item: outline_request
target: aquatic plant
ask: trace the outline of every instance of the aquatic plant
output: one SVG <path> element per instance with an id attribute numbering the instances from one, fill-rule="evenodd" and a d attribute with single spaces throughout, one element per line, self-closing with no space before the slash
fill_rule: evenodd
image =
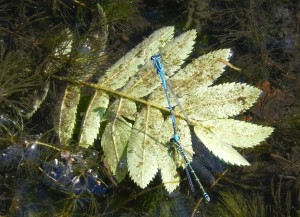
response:
<path id="1" fill-rule="evenodd" d="M 204 24 L 205 26 L 208 18 L 209 19 L 212 13 L 211 8 L 208 6 L 212 3 L 211 2 L 210 0 L 204 0 L 200 1 L 190 0 L 192 1 L 187 1 L 185 2 L 185 6 L 187 10 L 187 20 L 185 26 L 185 28 L 191 28 L 189 27 L 193 26 L 193 28 L 197 29 L 198 32 L 202 32 Z M 190 25 L 193 23 L 195 25 Z"/>
<path id="2" fill-rule="evenodd" d="M 96 89 L 95 93 L 90 102 L 82 122 L 81 131 L 79 138 L 79 145 L 83 147 L 92 146 L 96 138 L 101 138 L 101 143 L 107 163 L 118 181 L 122 180 L 126 176 L 128 167 L 130 176 L 140 187 L 145 188 L 160 169 L 164 185 L 170 193 L 179 185 L 179 179 L 176 170 L 177 166 L 173 158 L 169 154 L 168 142 L 172 133 L 170 120 L 164 118 L 164 114 L 168 114 L 163 90 L 159 87 L 160 83 L 158 77 L 153 75 L 152 65 L 148 58 L 155 53 L 161 52 L 167 67 L 167 75 L 174 90 L 178 95 L 185 112 L 189 117 L 189 123 L 194 129 L 196 135 L 212 153 L 227 163 L 238 165 L 249 165 L 248 161 L 239 154 L 232 146 L 242 148 L 251 147 L 258 144 L 271 134 L 273 128 L 260 126 L 228 118 L 246 110 L 255 102 L 260 93 L 259 89 L 244 84 L 230 83 L 209 87 L 222 73 L 230 56 L 230 49 L 222 49 L 205 55 L 195 60 L 184 68 L 179 69 L 189 55 L 193 47 L 195 36 L 195 31 L 189 31 L 174 39 L 173 38 L 173 27 L 165 27 L 155 32 L 112 66 L 107 71 L 99 80 L 97 84 L 90 84 L 83 81 L 75 81 L 62 77 L 54 77 L 61 80 L 69 81 L 75 84 L 88 86 Z M 192 158 L 193 152 L 189 126 L 182 112 L 175 111 L 175 116 L 179 118 L 178 129 L 185 152 Z M 73 116 L 62 120 L 58 132 L 65 145 L 69 145 L 71 140 L 75 121 Z M 72 103 L 72 107 L 75 111 L 78 105 Z M 103 134 L 98 135 L 100 128 Z"/>
<path id="3" fill-rule="evenodd" d="M 32 63 L 28 62 L 25 57 L 25 53 L 18 52 L 17 54 L 9 53 L 6 54 L 2 53 L 0 61 L 0 96 L 1 110 L 11 115 L 16 114 L 21 115 L 29 111 L 31 106 L 29 102 L 25 99 L 29 94 L 33 94 L 34 89 L 41 85 L 41 80 L 39 75 L 32 73 Z"/>
<path id="4" fill-rule="evenodd" d="M 277 217 L 282 216 L 297 216 L 299 213 L 299 209 L 296 204 L 299 203 L 299 182 L 295 182 L 295 185 L 289 186 L 282 178 L 276 181 L 273 177 L 270 184 L 270 194 L 263 193 L 256 190 L 252 189 L 250 194 L 246 194 L 241 191 L 237 191 L 237 189 L 227 189 L 219 192 L 216 206 L 211 210 L 209 211 L 209 215 L 214 216 L 218 215 L 225 216 L 235 217 L 244 216 L 262 216 L 260 217 L 269 216 L 273 216 Z M 295 198 L 296 200 L 292 199 Z"/>
<path id="5" fill-rule="evenodd" d="M 199 34 L 209 39 L 209 44 L 214 44 L 214 47 L 225 46 L 234 47 L 238 54 L 236 60 L 240 62 L 239 66 L 245 71 L 243 79 L 246 79 L 252 82 L 259 82 L 260 78 L 267 79 L 275 76 L 279 84 L 281 76 L 285 76 L 291 79 L 296 79 L 294 73 L 299 69 L 299 65 L 295 63 L 295 59 L 298 54 L 299 34 L 299 30 L 297 26 L 292 24 L 298 22 L 297 14 L 299 10 L 296 2 L 284 1 L 257 1 L 249 0 L 241 2 L 231 1 L 222 1 L 215 3 L 208 1 L 186 1 L 193 3 L 186 4 L 188 24 L 191 24 L 189 28 L 196 28 Z M 209 3 L 209 7 L 205 7 L 203 2 Z M 198 8 L 202 8 L 201 13 L 197 13 Z M 210 29 L 204 27 L 210 26 Z M 255 71 L 252 67 L 256 67 Z"/>

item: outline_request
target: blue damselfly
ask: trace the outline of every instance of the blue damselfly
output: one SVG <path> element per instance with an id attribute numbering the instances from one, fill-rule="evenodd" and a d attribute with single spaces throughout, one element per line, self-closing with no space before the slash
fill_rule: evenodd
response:
<path id="1" fill-rule="evenodd" d="M 178 152 L 182 158 L 185 164 L 185 169 L 190 187 L 192 192 L 194 192 L 194 188 L 190 174 L 189 170 L 187 169 L 189 168 L 200 188 L 202 192 L 202 194 L 206 201 L 208 202 L 210 201 L 210 197 L 209 197 L 195 172 L 190 163 L 191 163 L 188 159 L 184 151 L 179 142 L 179 136 L 177 133 L 177 127 L 174 113 L 173 108 L 169 95 L 168 88 L 170 89 L 170 88 L 165 78 L 165 73 L 163 65 L 161 59 L 161 55 L 158 54 L 151 57 L 151 59 L 153 63 L 157 73 L 160 77 L 162 84 L 166 97 L 168 103 L 169 111 L 170 111 L 173 128 L 173 132 L 174 134 L 172 139 L 171 137 L 171 142 L 175 143 L 175 147 Z M 179 102 L 176 98 L 174 92 L 173 94 L 176 100 L 176 103 L 178 103 L 180 109 L 182 110 L 183 114 L 185 114 Z M 186 116 L 186 121 L 189 122 L 188 118 Z"/>

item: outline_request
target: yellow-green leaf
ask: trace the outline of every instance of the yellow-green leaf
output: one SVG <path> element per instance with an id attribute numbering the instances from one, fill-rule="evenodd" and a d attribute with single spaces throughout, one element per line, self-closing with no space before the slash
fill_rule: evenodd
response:
<path id="1" fill-rule="evenodd" d="M 242 156 L 233 148 L 232 149 L 231 145 L 224 141 L 220 138 L 216 137 L 210 130 L 211 129 L 207 128 L 197 126 L 196 128 L 195 126 L 195 132 L 197 136 L 210 151 L 216 156 L 220 159 L 227 163 L 229 163 L 235 165 L 249 165 L 249 162 Z"/>
<path id="2" fill-rule="evenodd" d="M 126 176 L 127 172 L 127 161 L 126 157 L 127 149 L 127 143 L 132 130 L 132 124 L 122 117 L 133 118 L 136 111 L 136 106 L 134 102 L 127 100 L 121 98 L 113 103 L 109 109 L 107 115 L 108 119 L 108 123 L 105 128 L 104 132 L 102 136 L 101 143 L 104 153 L 105 158 L 112 172 L 116 177 L 117 180 L 120 181 Z"/>
<path id="3" fill-rule="evenodd" d="M 166 97 L 159 77 L 156 73 L 150 58 L 154 54 L 160 53 L 163 60 L 167 82 L 171 84 L 173 91 L 169 90 L 171 101 L 175 111 L 176 117 L 177 130 L 180 138 L 179 142 L 188 159 L 192 161 L 193 152 L 191 140 L 191 130 L 186 121 L 194 127 L 196 135 L 213 154 L 228 163 L 238 165 L 249 165 L 248 161 L 237 152 L 233 147 L 251 147 L 258 144 L 270 135 L 273 129 L 269 127 L 263 127 L 230 119 L 225 119 L 238 114 L 246 110 L 256 101 L 260 91 L 256 88 L 245 84 L 229 83 L 213 86 L 213 82 L 223 73 L 226 63 L 230 57 L 230 49 L 223 49 L 211 52 L 188 63 L 184 68 L 180 68 L 192 50 L 196 34 L 194 30 L 185 33 L 173 39 L 174 27 L 165 27 L 155 32 L 123 57 L 107 70 L 104 76 L 100 78 L 97 86 L 90 85 L 97 89 L 96 94 L 92 99 L 83 123 L 80 145 L 86 147 L 91 145 L 96 137 L 99 130 L 99 123 L 104 117 L 107 122 L 101 140 L 105 158 L 112 172 L 119 182 L 126 176 L 128 166 L 130 176 L 140 187 L 145 188 L 160 169 L 163 183 L 168 192 L 172 192 L 179 184 L 179 177 L 175 168 L 185 165 L 182 160 L 175 160 L 176 148 L 171 145 L 170 140 L 174 134 L 170 117 L 163 117 L 168 113 Z M 177 101 L 181 104 L 184 112 L 180 111 Z M 178 97 L 178 101 L 174 100 L 174 95 Z M 97 108 L 101 108 L 101 112 L 97 113 Z M 184 114 L 190 116 L 185 119 Z"/>
<path id="4" fill-rule="evenodd" d="M 80 137 L 79 141 L 79 145 L 83 147 L 88 147 L 93 145 L 94 144 L 94 140 L 96 139 L 99 132 L 100 125 L 103 119 L 103 117 L 105 113 L 109 102 L 109 98 L 107 94 L 105 92 L 101 91 L 96 91 L 91 101 L 90 102 L 85 114 L 85 116 L 82 123 Z"/>
<path id="5" fill-rule="evenodd" d="M 132 133 L 129 140 L 127 153 L 128 165 L 129 173 L 134 182 L 142 188 L 145 188 L 154 177 L 158 170 L 158 164 L 157 160 L 158 150 L 157 144 L 159 139 L 156 136 L 159 132 L 162 124 L 164 120 L 162 114 L 159 110 L 149 107 L 145 107 L 139 114 L 137 118 L 133 127 Z"/>
<path id="6" fill-rule="evenodd" d="M 180 119 L 176 119 L 177 131 L 177 133 L 179 137 L 179 142 L 185 153 L 186 154 L 189 161 L 192 161 L 192 157 L 194 153 L 192 145 L 190 128 L 189 127 L 185 120 Z M 162 144 L 170 141 L 171 137 L 172 139 L 174 135 L 171 118 L 168 117 L 165 121 L 160 133 L 159 140 Z"/>
<path id="7" fill-rule="evenodd" d="M 238 165 L 249 165 L 248 161 L 241 156 L 232 146 L 244 148 L 247 147 L 251 147 L 256 145 L 267 138 L 272 132 L 274 128 L 268 127 L 264 127 L 241 121 L 230 119 L 220 119 L 218 120 L 212 120 L 201 122 L 201 125 L 195 126 L 195 132 L 197 136 L 212 153 L 227 163 Z"/>
<path id="8" fill-rule="evenodd" d="M 245 111 L 250 108 L 257 99 L 261 91 L 257 88 L 244 84 L 232 83 L 225 83 L 223 84 L 206 88 L 198 89 L 196 93 L 192 94 L 187 94 L 182 98 L 178 98 L 185 112 L 189 117 L 190 119 L 197 120 L 206 120 L 222 118 L 235 116 Z"/>
<path id="9" fill-rule="evenodd" d="M 164 64 L 167 69 L 166 74 L 168 76 L 172 76 L 180 67 L 188 56 L 192 50 L 195 42 L 196 32 L 194 31 L 189 31 L 171 41 L 164 47 L 161 50 L 162 55 L 164 60 Z M 144 65 L 139 71 L 136 75 L 132 76 L 123 89 L 123 91 L 130 95 L 134 97 L 142 97 L 147 95 L 158 87 L 160 90 L 161 82 L 159 76 L 157 76 L 156 72 L 153 67 L 153 63 L 150 60 L 150 55 Z"/>
<path id="10" fill-rule="evenodd" d="M 145 60 L 149 59 L 151 55 L 152 55 L 158 52 L 160 48 L 165 46 L 165 44 L 173 38 L 174 27 L 164 27 L 151 34 L 149 37 L 139 44 L 119 60 L 111 67 L 109 68 L 104 76 L 102 76 L 98 83 L 104 86 L 106 86 L 112 89 L 117 89 L 122 87 L 126 84 L 127 80 L 137 72 L 145 64 Z"/>
<path id="11" fill-rule="evenodd" d="M 172 77 L 168 81 L 171 86 L 173 91 L 180 97 L 185 97 L 186 94 L 191 96 L 196 93 L 199 88 L 205 88 L 213 84 L 214 80 L 218 78 L 224 71 L 226 65 L 218 60 L 221 59 L 228 61 L 231 55 L 230 49 L 222 49 L 215 51 L 211 52 L 196 59 L 180 70 Z M 150 100 L 159 104 L 163 103 L 166 107 L 165 94 L 162 88 L 157 88 L 153 94 L 151 95 Z M 175 102 L 172 98 L 172 103 L 176 103 Z M 166 74 L 169 72 L 166 68 Z"/>
<path id="12" fill-rule="evenodd" d="M 186 92 L 183 90 L 188 90 L 189 93 L 193 93 L 197 89 L 203 87 L 207 87 L 213 84 L 213 82 L 224 72 L 226 65 L 222 62 L 218 60 L 222 59 L 228 62 L 231 55 L 230 49 L 221 49 L 219 50 L 213 51 L 198 58 L 193 61 L 186 66 L 170 79 L 170 83 L 171 83 L 174 91 L 179 94 Z"/>
<path id="13" fill-rule="evenodd" d="M 253 147 L 263 141 L 270 136 L 274 129 L 271 127 L 262 126 L 242 121 L 231 119 L 215 119 L 217 120 L 212 120 L 201 122 L 204 126 L 209 128 L 216 136 L 232 146 L 243 148 Z"/>
<path id="14" fill-rule="evenodd" d="M 195 43 L 196 34 L 197 34 L 195 30 L 191 30 L 182 34 L 171 41 L 164 47 L 161 50 L 162 59 L 163 59 L 166 76 L 172 76 L 181 66 L 192 51 L 193 47 Z"/>
<path id="15" fill-rule="evenodd" d="M 173 191 L 179 186 L 179 177 L 176 168 L 182 166 L 184 169 L 185 165 L 182 159 L 179 155 L 180 161 L 175 162 L 175 155 L 171 153 L 170 149 L 179 154 L 176 149 L 175 144 L 169 142 L 171 138 L 173 138 L 174 132 L 173 134 L 173 129 L 172 125 L 171 118 L 165 119 L 165 121 L 160 131 L 158 147 L 157 160 L 159 163 L 159 168 L 161 172 L 163 183 L 167 191 L 171 193 Z M 176 120 L 177 126 L 177 133 L 180 138 L 179 142 L 188 160 L 192 162 L 192 157 L 194 153 L 193 151 L 191 139 L 191 133 L 188 124 L 183 120 L 180 119 Z"/>
<path id="16" fill-rule="evenodd" d="M 170 144 L 171 143 L 165 141 L 159 146 L 158 151 L 158 155 L 159 157 L 157 161 L 158 161 L 160 171 L 163 184 L 166 190 L 170 193 L 172 192 L 179 186 L 180 180 L 179 174 L 177 173 L 177 169 L 178 165 L 176 163 L 175 159 L 171 156 L 172 154 L 170 151 L 170 147 L 166 146 L 166 144 Z"/>
<path id="17" fill-rule="evenodd" d="M 60 108 L 60 112 L 58 130 L 60 140 L 61 144 L 65 145 L 69 145 L 72 137 L 76 119 L 77 107 L 79 103 L 80 97 L 80 87 L 78 86 L 72 85 L 68 85 L 66 88 L 62 101 L 61 107 Z"/>

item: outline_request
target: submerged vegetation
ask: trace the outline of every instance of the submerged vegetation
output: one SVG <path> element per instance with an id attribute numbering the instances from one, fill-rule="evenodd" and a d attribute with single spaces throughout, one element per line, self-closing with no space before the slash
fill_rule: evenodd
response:
<path id="1" fill-rule="evenodd" d="M 170 4 L 166 1 L 98 1 L 35 0 L 21 1 L 14 0 L 9 3 L 0 0 L 0 182 L 0 215 L 27 216 L 141 216 L 145 215 L 164 216 L 299 216 L 299 172 L 300 130 L 299 77 L 296 73 L 299 69 L 299 3 L 284 1 L 246 1 L 242 3 L 231 1 L 204 1 L 180 0 Z M 211 189 L 207 188 L 212 198 L 212 203 L 203 205 L 200 201 L 188 193 L 185 176 L 183 172 L 179 190 L 169 194 L 165 191 L 158 174 L 151 182 L 136 183 L 143 187 L 150 185 L 143 190 L 134 184 L 126 175 L 127 159 L 115 167 L 123 172 L 118 178 L 107 156 L 107 148 L 101 148 L 100 143 L 112 144 L 108 127 L 114 117 L 120 116 L 118 124 L 126 127 L 133 125 L 139 131 L 135 120 L 143 108 L 143 103 L 137 103 L 137 110 L 131 109 L 132 104 L 126 103 L 119 116 L 113 111 L 118 111 L 119 87 L 113 82 L 108 85 L 110 89 L 117 89 L 100 101 L 101 109 L 94 110 L 90 102 L 99 91 L 97 81 L 105 82 L 104 72 L 118 58 L 123 56 L 130 48 L 159 27 L 174 25 L 170 18 L 180 27 L 197 30 L 200 41 L 196 43 L 195 52 L 187 62 L 201 54 L 224 48 L 232 47 L 234 52 L 234 64 L 242 69 L 239 73 L 230 68 L 217 80 L 217 84 L 228 82 L 246 82 L 263 90 L 257 104 L 250 111 L 240 114 L 235 120 L 250 121 L 260 125 L 274 126 L 276 130 L 272 137 L 255 149 L 241 152 L 252 165 L 241 169 L 231 165 L 221 176 L 225 165 L 219 161 L 200 143 L 196 144 L 193 166 L 205 184 L 213 184 Z M 86 114 L 87 109 L 102 116 L 100 128 L 81 128 L 86 124 L 96 122 L 96 118 L 87 119 Z M 172 131 L 167 135 L 152 134 L 168 141 Z M 168 148 L 166 160 L 177 154 Z M 197 136 L 194 131 L 186 128 L 185 132 L 191 133 L 193 142 Z M 163 114 L 167 120 L 168 110 L 162 107 Z M 198 165 L 200 161 L 208 168 L 210 172 Z M 109 114 L 103 116 L 107 105 Z M 206 110 L 199 106 L 201 115 Z M 73 127 L 64 123 L 71 120 Z M 155 164 L 150 161 L 145 167 Z M 98 133 L 107 137 L 96 137 Z M 216 181 L 211 177 L 216 174 Z M 134 38 L 129 43 L 128 38 Z M 151 118 L 156 121 L 157 116 Z"/>

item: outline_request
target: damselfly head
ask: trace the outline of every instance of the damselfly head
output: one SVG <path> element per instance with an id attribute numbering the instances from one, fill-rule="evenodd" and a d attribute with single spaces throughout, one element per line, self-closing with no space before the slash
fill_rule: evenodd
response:
<path id="1" fill-rule="evenodd" d="M 210 198 L 208 194 L 206 193 L 204 193 L 203 196 L 204 198 L 207 203 L 210 202 Z"/>
<path id="2" fill-rule="evenodd" d="M 151 56 L 151 60 L 153 60 L 151 61 L 161 59 L 161 55 L 159 54 Z"/>
<path id="3" fill-rule="evenodd" d="M 175 133 L 174 138 L 173 136 L 170 140 L 170 142 L 175 142 L 176 144 L 179 140 L 180 139 L 178 135 L 176 134 Z"/>

